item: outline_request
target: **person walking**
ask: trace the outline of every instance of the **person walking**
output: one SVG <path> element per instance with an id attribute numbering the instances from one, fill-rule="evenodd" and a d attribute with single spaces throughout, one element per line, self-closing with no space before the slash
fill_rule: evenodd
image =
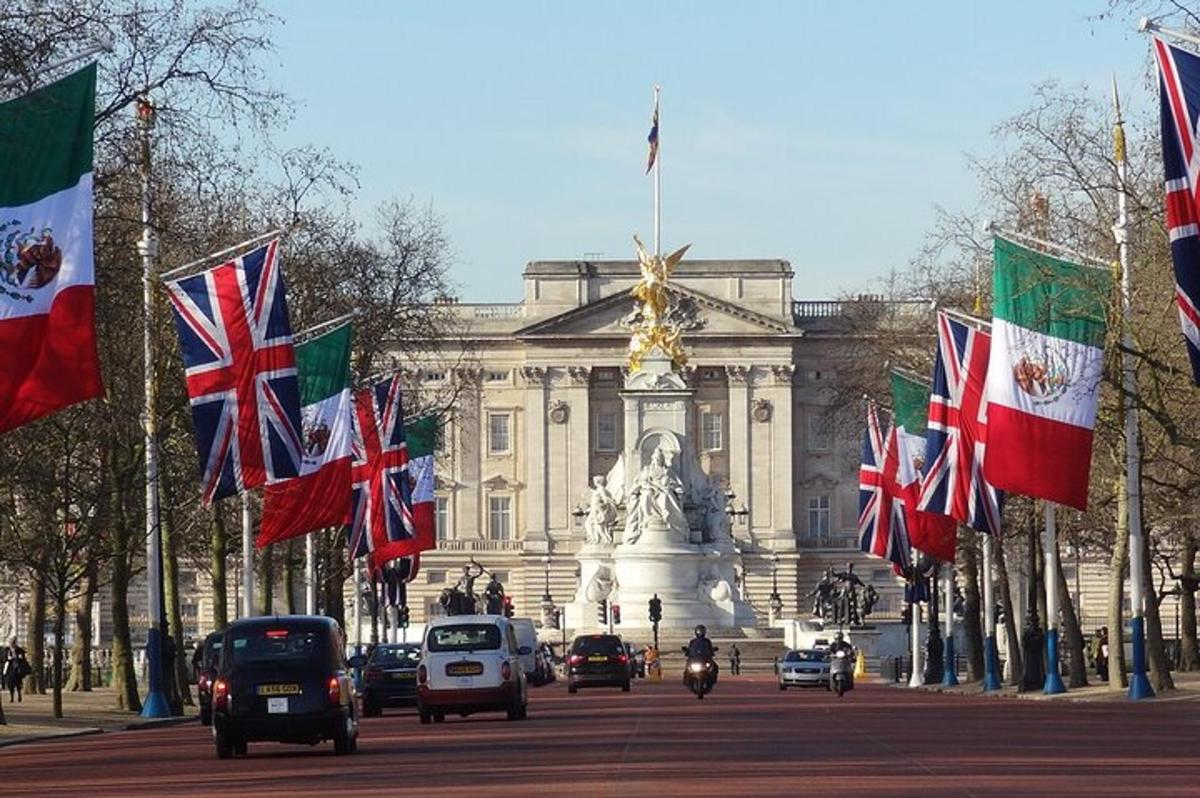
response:
<path id="1" fill-rule="evenodd" d="M 731 675 L 740 675 L 740 669 L 741 653 L 735 642 L 731 648 L 729 656 L 730 656 L 730 666 Z"/>
<path id="2" fill-rule="evenodd" d="M 1094 665 L 1099 679 L 1103 682 L 1109 681 L 1109 666 L 1108 657 L 1109 653 L 1108 632 L 1107 627 L 1100 627 L 1097 631 L 1093 643 L 1093 653 Z"/>
<path id="3" fill-rule="evenodd" d="M 8 649 L 9 656 L 4 668 L 3 677 L 0 681 L 10 692 L 10 702 L 14 701 L 21 702 L 23 697 L 22 692 L 23 679 L 33 672 L 25 655 L 25 650 L 18 645 L 15 636 L 10 642 Z"/>

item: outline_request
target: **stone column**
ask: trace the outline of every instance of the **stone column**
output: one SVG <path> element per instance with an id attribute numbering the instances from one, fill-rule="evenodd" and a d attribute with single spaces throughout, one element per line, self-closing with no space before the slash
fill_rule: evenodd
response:
<path id="1" fill-rule="evenodd" d="M 523 513 L 524 541 L 540 550 L 544 550 L 548 535 L 548 498 L 547 485 L 548 451 L 546 434 L 547 416 L 547 368 L 535 366 L 523 366 L 520 372 L 525 387 L 524 406 L 524 443 L 521 457 L 524 470 Z"/>
<path id="2" fill-rule="evenodd" d="M 567 401 L 569 409 L 568 428 L 568 450 L 565 474 L 567 481 L 568 506 L 564 507 L 566 538 L 570 537 L 574 528 L 571 512 L 574 508 L 575 499 L 590 486 L 592 476 L 589 472 L 591 447 L 590 394 L 590 367 L 572 366 L 567 368 Z"/>
<path id="3" fill-rule="evenodd" d="M 779 445 L 774 446 L 772 452 L 772 517 L 777 537 L 784 550 L 792 550 L 795 546 L 793 490 L 794 490 L 793 448 L 790 444 L 793 439 L 792 431 L 793 419 L 793 377 L 795 369 L 794 365 L 777 365 L 771 367 L 772 376 L 771 383 L 763 392 L 770 403 L 768 423 L 771 424 L 773 438 Z M 831 514 L 833 498 L 831 494 Z"/>
<path id="4" fill-rule="evenodd" d="M 751 419 L 749 395 L 750 368 L 745 366 L 726 366 L 728 380 L 729 402 L 729 440 L 728 444 L 729 460 L 729 486 L 750 513 L 743 518 L 747 529 L 753 529 L 753 507 L 750 486 L 751 473 L 750 428 Z"/>

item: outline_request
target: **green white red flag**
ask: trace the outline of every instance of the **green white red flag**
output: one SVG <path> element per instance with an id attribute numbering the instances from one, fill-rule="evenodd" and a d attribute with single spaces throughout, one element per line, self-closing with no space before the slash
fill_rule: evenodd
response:
<path id="1" fill-rule="evenodd" d="M 988 440 L 984 463 L 985 479 L 997 488 L 1051 501 L 1086 510 L 1094 426 L 1103 367 L 1103 349 L 1107 329 L 1106 308 L 1113 280 L 1107 270 L 1085 266 L 1034 251 L 997 236 L 994 247 L 994 319 L 985 394 L 987 404 Z"/>
<path id="2" fill-rule="evenodd" d="M 54 83 L 0 105 L 0 352 L 0 433 L 104 393 L 96 348 L 93 243 L 93 129 L 95 109 L 96 68 L 93 64 Z"/>
<path id="3" fill-rule="evenodd" d="M 946 562 L 954 562 L 957 531 L 957 523 L 953 518 L 919 510 L 926 453 L 926 438 L 930 387 L 906 375 L 892 371 L 891 381 L 899 463 L 896 475 L 897 495 L 903 504 L 909 539 L 913 546 L 923 552 Z"/>
<path id="4" fill-rule="evenodd" d="M 439 429 L 436 416 L 428 416 L 417 419 L 406 427 L 410 480 L 412 485 L 411 498 L 418 551 L 436 548 L 436 510 L 434 456 Z"/>
<path id="5" fill-rule="evenodd" d="M 300 393 L 302 430 L 302 459 L 297 477 L 269 485 L 265 488 L 261 528 L 256 543 L 261 547 L 327 527 L 341 526 L 349 513 L 351 494 L 352 405 L 349 381 L 352 328 L 347 324 L 295 346 Z"/>

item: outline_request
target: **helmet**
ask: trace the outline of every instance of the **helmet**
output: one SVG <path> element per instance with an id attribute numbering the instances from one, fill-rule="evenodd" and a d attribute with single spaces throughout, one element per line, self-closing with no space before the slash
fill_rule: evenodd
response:
<path id="1" fill-rule="evenodd" d="M 706 627 L 702 624 L 698 624 L 694 630 L 695 637 L 702 638 L 706 636 Z"/>
<path id="2" fill-rule="evenodd" d="M 839 631 L 834 634 L 834 640 L 837 642 L 843 642 L 844 638 L 843 632 Z"/>

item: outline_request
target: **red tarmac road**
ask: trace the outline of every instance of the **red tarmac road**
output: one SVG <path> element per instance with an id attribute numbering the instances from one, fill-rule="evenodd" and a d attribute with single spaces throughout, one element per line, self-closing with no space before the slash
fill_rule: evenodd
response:
<path id="1" fill-rule="evenodd" d="M 532 690 L 529 720 L 509 723 L 500 715 L 480 715 L 422 727 L 412 713 L 398 710 L 363 722 L 359 753 L 336 758 L 329 743 L 315 748 L 252 743 L 247 758 L 217 761 L 208 729 L 192 725 L 93 736 L 0 749 L 0 793 L 5 795 L 139 796 L 143 795 L 398 796 L 741 796 L 794 795 L 863 796 L 1200 796 L 1200 721 L 1194 701 L 1055 703 L 942 695 L 864 684 L 841 700 L 823 690 L 778 691 L 771 677 L 722 678 L 715 692 L 700 702 L 672 679 L 659 684 L 636 682 L 632 693 L 596 689 L 569 696 L 561 684 Z"/>

